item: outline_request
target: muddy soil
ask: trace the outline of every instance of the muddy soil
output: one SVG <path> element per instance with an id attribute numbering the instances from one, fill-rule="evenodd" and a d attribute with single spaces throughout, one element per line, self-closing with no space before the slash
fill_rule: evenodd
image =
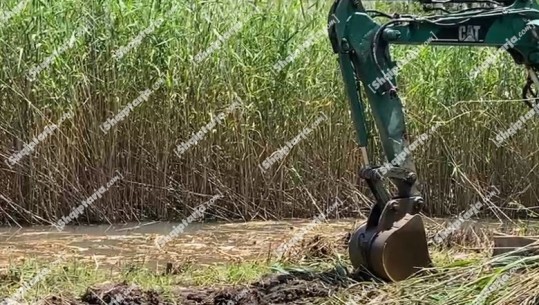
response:
<path id="1" fill-rule="evenodd" d="M 49 297 L 43 301 L 43 304 L 50 305 L 82 305 L 93 304 L 122 305 L 132 305 L 137 304 L 144 305 L 173 304 L 166 301 L 161 294 L 154 290 L 148 290 L 144 291 L 135 285 L 129 285 L 125 283 L 118 284 L 107 284 L 88 288 L 86 292 L 78 299 L 67 296 L 53 296 Z"/>
<path id="2" fill-rule="evenodd" d="M 288 274 L 274 275 L 268 276 L 246 287 L 225 288 L 216 290 L 212 289 L 206 289 L 190 291 L 186 290 L 180 292 L 182 304 L 195 305 L 203 304 L 206 305 L 255 305 L 278 304 L 313 304 L 316 299 L 325 298 L 330 296 L 338 290 L 347 286 L 352 282 L 345 269 L 340 267 L 335 269 L 320 273 L 298 272 L 293 272 Z"/>
<path id="3" fill-rule="evenodd" d="M 178 288 L 173 294 L 174 301 L 154 290 L 141 290 L 138 286 L 123 284 L 110 284 L 89 288 L 83 296 L 78 299 L 67 297 L 56 296 L 48 298 L 42 303 L 48 305 L 165 305 L 171 304 L 200 305 L 259 305 L 282 304 L 316 304 L 317 300 L 329 297 L 337 291 L 346 287 L 353 282 L 346 269 L 341 267 L 329 271 L 317 273 L 297 271 L 286 274 L 270 275 L 265 277 L 258 281 L 242 287 L 210 287 Z"/>

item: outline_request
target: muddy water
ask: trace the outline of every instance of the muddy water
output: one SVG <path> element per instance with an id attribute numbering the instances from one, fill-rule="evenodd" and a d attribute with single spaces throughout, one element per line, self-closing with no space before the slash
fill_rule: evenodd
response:
<path id="1" fill-rule="evenodd" d="M 247 259 L 262 259 L 271 255 L 280 244 L 289 240 L 303 228 L 311 224 L 311 220 L 300 220 L 296 221 L 199 224 L 189 224 L 183 232 L 160 249 L 155 244 L 157 237 L 168 235 L 179 223 L 162 222 L 142 223 L 134 223 L 119 225 L 79 226 L 67 226 L 61 231 L 49 226 L 22 228 L 0 228 L 0 268 L 26 259 L 53 260 L 59 256 L 95 263 L 97 267 L 143 265 L 149 267 L 161 266 L 167 263 L 192 262 L 199 264 L 208 264 L 216 262 L 239 261 Z M 343 220 L 317 225 L 307 234 L 342 235 L 354 227 L 354 220 Z"/>
<path id="2" fill-rule="evenodd" d="M 311 227 L 312 220 L 276 221 L 266 221 L 242 223 L 218 223 L 206 224 L 194 223 L 187 226 L 183 232 L 169 242 L 160 250 L 156 245 L 156 240 L 169 234 L 179 223 L 161 222 L 141 223 L 132 223 L 120 225 L 80 226 L 67 226 L 61 232 L 50 226 L 19 228 L 0 228 L 0 268 L 29 259 L 48 260 L 53 261 L 60 256 L 66 258 L 75 258 L 81 261 L 90 262 L 101 268 L 134 266 L 159 267 L 171 263 L 175 265 L 190 261 L 199 265 L 223 262 L 265 259 L 273 255 L 276 248 L 306 230 L 304 241 L 315 235 L 321 235 L 338 239 L 357 226 L 358 222 L 349 219 L 324 223 Z M 427 231 L 434 233 L 446 227 L 449 220 L 426 220 Z M 474 226 L 487 226 L 497 230 L 501 229 L 499 224 L 490 222 L 474 223 Z M 539 222 L 526 223 L 527 231 L 539 232 Z"/>

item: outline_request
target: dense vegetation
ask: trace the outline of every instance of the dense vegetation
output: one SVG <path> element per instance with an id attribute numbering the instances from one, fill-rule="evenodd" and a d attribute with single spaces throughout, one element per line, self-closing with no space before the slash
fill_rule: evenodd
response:
<path id="1" fill-rule="evenodd" d="M 40 222 L 59 219 L 119 173 L 124 177 L 85 210 L 78 222 L 179 218 L 191 213 L 192 208 L 221 193 L 223 197 L 207 211 L 219 217 L 247 219 L 257 218 L 312 217 L 339 198 L 343 203 L 331 215 L 356 216 L 358 208 L 366 207 L 370 198 L 364 186 L 356 187 L 356 173 L 360 160 L 337 63 L 323 30 L 331 1 L 159 1 L 47 0 L 29 1 L 22 11 L 0 25 L 0 157 L 0 214 L 3 222 Z M 502 193 L 492 200 L 506 213 L 516 212 L 520 205 L 533 206 L 537 201 L 537 150 L 539 139 L 533 120 L 499 148 L 491 140 L 527 111 L 519 96 L 525 73 L 506 54 L 472 80 L 469 74 L 496 51 L 485 49 L 402 46 L 393 49 L 396 60 L 415 49 L 419 56 L 401 68 L 399 90 L 406 103 L 411 138 L 442 122 L 434 135 L 414 152 L 427 204 L 426 214 L 441 216 L 460 212 L 478 199 L 490 184 L 496 186 Z M 264 174 L 258 166 L 322 115 L 328 117 Z M 239 98 L 243 105 L 230 113 L 180 156 L 175 153 L 176 146 L 189 139 Z M 21 150 L 51 124 L 56 123 L 70 111 L 74 113 L 12 168 L 3 161 Z M 100 127 L 162 78 L 163 84 L 106 133 Z M 141 42 L 118 59 L 117 51 L 143 32 Z M 383 7 L 391 12 L 419 11 L 416 7 L 401 3 Z M 278 72 L 272 67 L 298 50 L 297 57 Z M 0 3 L 1 11 L 12 11 L 20 1 L 11 0 Z M 34 81 L 27 76 L 38 67 Z M 309 38 L 313 45 L 304 47 Z"/>

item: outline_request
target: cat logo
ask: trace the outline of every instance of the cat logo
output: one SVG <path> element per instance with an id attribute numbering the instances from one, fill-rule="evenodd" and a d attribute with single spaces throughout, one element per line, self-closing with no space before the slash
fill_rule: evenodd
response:
<path id="1" fill-rule="evenodd" d="M 459 41 L 472 42 L 478 42 L 480 41 L 479 36 L 479 31 L 481 27 L 482 26 L 474 25 L 464 25 L 459 27 L 458 32 Z"/>

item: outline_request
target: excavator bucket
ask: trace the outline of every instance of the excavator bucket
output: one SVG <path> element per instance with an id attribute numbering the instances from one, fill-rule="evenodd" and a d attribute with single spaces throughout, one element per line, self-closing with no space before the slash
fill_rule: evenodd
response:
<path id="1" fill-rule="evenodd" d="M 528 251 L 518 251 L 521 256 L 527 252 L 529 252 L 537 254 L 539 252 L 537 247 L 529 247 L 533 244 L 538 242 L 539 236 L 521 236 L 503 235 L 494 236 L 493 256 L 494 256 L 514 251 L 520 249 Z"/>
<path id="2" fill-rule="evenodd" d="M 373 240 L 371 251 L 372 252 L 371 259 L 373 270 L 384 278 L 393 281 L 399 281 L 407 278 L 421 268 L 429 266 L 431 263 L 429 255 L 425 231 L 422 219 L 419 215 L 407 215 L 402 219 L 395 223 L 391 229 L 380 232 L 378 236 Z"/>
<path id="3" fill-rule="evenodd" d="M 349 245 L 349 253 L 352 263 L 355 268 L 365 269 L 374 275 L 382 279 L 389 281 L 398 281 L 406 279 L 418 271 L 422 268 L 428 267 L 432 264 L 429 255 L 425 230 L 423 222 L 421 218 L 418 214 L 413 215 L 407 214 L 400 219 L 392 223 L 389 227 L 381 228 L 380 226 L 368 228 L 367 224 L 361 226 L 352 236 Z"/>

